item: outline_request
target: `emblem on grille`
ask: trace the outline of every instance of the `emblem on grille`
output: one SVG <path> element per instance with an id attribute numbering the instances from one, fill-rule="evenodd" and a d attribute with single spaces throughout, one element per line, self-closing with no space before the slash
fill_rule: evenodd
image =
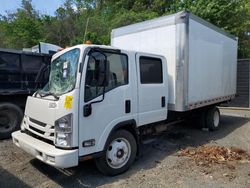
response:
<path id="1" fill-rule="evenodd" d="M 54 102 L 50 102 L 49 104 L 49 108 L 56 108 L 57 106 L 58 105 Z"/>

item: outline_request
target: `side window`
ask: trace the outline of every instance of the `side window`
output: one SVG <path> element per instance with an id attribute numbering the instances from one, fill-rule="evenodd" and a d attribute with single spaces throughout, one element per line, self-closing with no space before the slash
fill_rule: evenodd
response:
<path id="1" fill-rule="evenodd" d="M 147 57 L 143 56 L 139 58 L 140 74 L 140 78 L 141 84 L 154 84 L 163 83 L 162 63 L 161 59 L 157 58 Z"/>
<path id="2" fill-rule="evenodd" d="M 43 58 L 39 56 L 38 56 L 22 55 L 22 66 L 24 71 L 27 72 L 38 72 L 43 62 Z"/>
<path id="3" fill-rule="evenodd" d="M 126 55 L 116 54 L 107 53 L 107 62 L 109 63 L 110 71 L 110 77 L 109 84 L 107 88 L 109 90 L 110 90 L 119 86 L 123 85 L 128 84 L 128 62 L 127 57 Z"/>
<path id="4" fill-rule="evenodd" d="M 11 53 L 1 52 L 0 53 L 0 70 L 4 70 L 19 71 L 20 66 L 19 62 L 21 61 L 19 59 L 20 55 Z"/>
<path id="5" fill-rule="evenodd" d="M 104 57 L 106 56 L 110 71 L 109 74 L 109 81 L 108 86 L 105 87 L 105 92 L 107 92 L 111 90 L 120 86 L 128 84 L 128 61 L 127 56 L 123 54 L 111 53 L 105 52 L 105 56 L 101 53 L 99 52 L 94 52 L 90 55 L 87 67 L 85 83 L 85 102 L 87 102 L 99 96 L 103 93 L 103 87 L 98 87 L 96 81 L 96 75 L 97 71 L 96 70 L 100 61 L 101 58 L 106 58 Z"/>

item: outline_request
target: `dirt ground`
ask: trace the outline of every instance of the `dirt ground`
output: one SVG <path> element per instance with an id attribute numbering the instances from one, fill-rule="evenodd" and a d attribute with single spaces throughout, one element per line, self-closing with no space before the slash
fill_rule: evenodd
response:
<path id="1" fill-rule="evenodd" d="M 237 147 L 247 151 L 250 155 L 250 111 L 234 110 L 221 110 L 222 115 L 221 120 L 221 130 L 214 132 L 209 132 L 205 130 L 199 130 L 184 123 L 178 125 L 172 126 L 154 142 L 143 146 L 141 155 L 127 173 L 113 177 L 105 177 L 98 172 L 93 161 L 81 162 L 79 166 L 65 170 L 57 169 L 49 166 L 35 159 L 12 144 L 11 140 L 0 141 L 0 187 L 95 187 L 172 187 L 232 187 L 250 187 L 250 162 L 246 160 L 238 161 L 232 161 L 225 163 L 215 163 L 203 166 L 196 163 L 191 157 L 180 155 L 180 152 L 186 148 L 195 148 L 201 145 L 207 144 L 213 146 Z"/>

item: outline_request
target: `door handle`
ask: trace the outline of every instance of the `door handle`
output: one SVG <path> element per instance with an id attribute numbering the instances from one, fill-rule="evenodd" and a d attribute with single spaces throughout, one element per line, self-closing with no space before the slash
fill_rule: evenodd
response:
<path id="1" fill-rule="evenodd" d="M 125 103 L 125 113 L 130 113 L 131 111 L 131 101 L 130 100 L 126 100 Z"/>
<path id="2" fill-rule="evenodd" d="M 92 112 L 92 108 L 91 103 L 89 104 L 84 105 L 83 110 L 83 116 L 86 117 L 90 116 Z"/>
<path id="3" fill-rule="evenodd" d="M 165 102 L 166 104 L 165 97 L 166 96 L 162 96 L 161 99 L 161 107 L 165 107 L 166 106 Z"/>

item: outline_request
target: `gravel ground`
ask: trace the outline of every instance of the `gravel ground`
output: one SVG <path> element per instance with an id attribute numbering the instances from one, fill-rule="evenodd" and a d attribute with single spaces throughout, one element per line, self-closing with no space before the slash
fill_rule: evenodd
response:
<path id="1" fill-rule="evenodd" d="M 222 115 L 221 120 L 221 129 L 215 132 L 201 131 L 185 123 L 169 127 L 168 131 L 160 136 L 152 143 L 143 146 L 141 155 L 127 173 L 113 177 L 106 177 L 100 174 L 92 161 L 81 162 L 79 166 L 65 170 L 57 169 L 49 166 L 35 159 L 12 144 L 11 140 L 0 141 L 0 187 L 120 187 L 201 187 L 250 187 L 250 161 L 232 161 L 225 164 L 212 164 L 208 166 L 198 166 L 191 158 L 179 155 L 180 150 L 189 147 L 194 147 L 205 144 L 229 147 L 238 147 L 250 153 L 250 111 L 236 110 L 221 110 Z"/>

